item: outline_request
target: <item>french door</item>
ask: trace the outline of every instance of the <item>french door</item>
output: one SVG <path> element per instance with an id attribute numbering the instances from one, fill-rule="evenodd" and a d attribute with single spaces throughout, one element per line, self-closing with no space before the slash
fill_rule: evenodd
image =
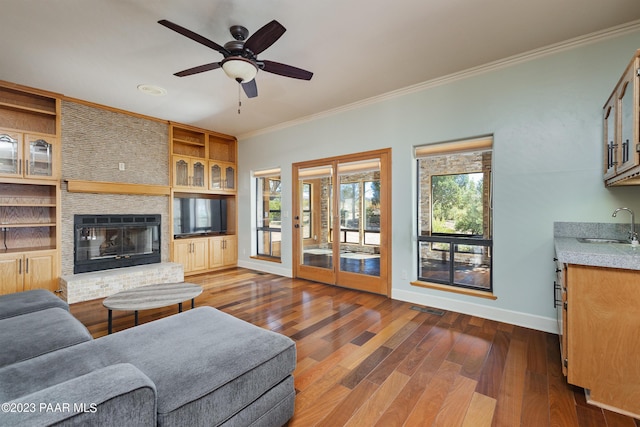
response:
<path id="1" fill-rule="evenodd" d="M 390 149 L 362 153 L 293 164 L 293 193 L 294 219 L 293 224 L 294 276 L 320 282 L 386 295 L 390 295 L 391 228 Z"/>

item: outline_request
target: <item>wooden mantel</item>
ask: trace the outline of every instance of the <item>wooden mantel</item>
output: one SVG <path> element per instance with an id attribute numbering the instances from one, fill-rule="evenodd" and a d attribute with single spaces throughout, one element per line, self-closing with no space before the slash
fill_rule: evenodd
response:
<path id="1" fill-rule="evenodd" d="M 68 192 L 83 193 L 116 194 L 133 195 L 162 196 L 169 196 L 171 193 L 171 187 L 162 185 L 136 184 L 112 182 L 89 181 L 79 180 L 66 180 Z"/>

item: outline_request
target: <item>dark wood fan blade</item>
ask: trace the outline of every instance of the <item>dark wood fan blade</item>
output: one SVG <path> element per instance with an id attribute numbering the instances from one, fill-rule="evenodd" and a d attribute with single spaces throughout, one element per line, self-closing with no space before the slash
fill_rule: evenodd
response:
<path id="1" fill-rule="evenodd" d="M 284 64 L 271 61 L 265 60 L 261 61 L 264 65 L 263 70 L 272 73 L 280 75 L 287 77 L 305 80 L 309 80 L 313 77 L 313 73 L 299 68 Z"/>
<path id="2" fill-rule="evenodd" d="M 286 30 L 285 27 L 275 20 L 273 20 L 258 30 L 245 41 L 244 50 L 247 50 L 251 52 L 256 56 L 268 48 L 283 35 Z"/>
<path id="3" fill-rule="evenodd" d="M 199 66 L 195 67 L 178 72 L 174 74 L 175 76 L 182 77 L 191 75 L 208 71 L 220 68 L 220 62 L 215 62 L 213 63 L 206 64 Z"/>
<path id="4" fill-rule="evenodd" d="M 247 97 L 250 98 L 258 97 L 257 86 L 255 79 L 253 79 L 249 82 L 241 84 L 244 90 Z"/>
<path id="5" fill-rule="evenodd" d="M 198 34 L 179 25 L 169 21 L 165 20 L 159 20 L 158 23 L 168 28 L 173 30 L 182 35 L 191 39 L 223 54 L 225 57 L 231 54 L 225 48 L 210 40 Z"/>

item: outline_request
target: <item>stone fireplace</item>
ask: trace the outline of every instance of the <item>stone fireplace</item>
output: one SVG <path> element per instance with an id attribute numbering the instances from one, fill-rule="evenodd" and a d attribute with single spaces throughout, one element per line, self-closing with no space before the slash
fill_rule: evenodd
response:
<path id="1" fill-rule="evenodd" d="M 70 192 L 66 181 L 74 181 L 149 186 L 169 186 L 169 146 L 168 139 L 169 127 L 167 122 L 124 113 L 64 99 L 61 104 L 62 173 L 61 198 L 61 275 L 60 286 L 61 296 L 70 303 L 105 297 L 119 291 L 147 284 L 176 282 L 183 281 L 182 265 L 170 262 L 170 196 L 127 193 L 126 187 L 119 191 L 107 192 L 96 191 Z M 134 217 L 138 215 L 145 217 L 160 216 L 158 245 L 160 261 L 149 264 L 80 273 L 74 273 L 76 227 L 74 222 L 77 215 Z M 90 230 L 84 243 L 92 254 L 99 250 L 98 233 L 94 241 Z"/>
<path id="2" fill-rule="evenodd" d="M 157 263 L 161 261 L 160 247 L 161 237 L 161 214 L 154 215 L 74 215 L 74 274 L 118 268 Z"/>

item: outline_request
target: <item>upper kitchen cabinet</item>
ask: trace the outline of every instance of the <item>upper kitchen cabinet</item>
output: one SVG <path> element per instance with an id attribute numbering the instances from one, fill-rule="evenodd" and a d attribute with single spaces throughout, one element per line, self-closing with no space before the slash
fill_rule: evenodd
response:
<path id="1" fill-rule="evenodd" d="M 603 113 L 604 155 L 604 178 L 606 186 L 633 185 L 640 185 L 640 139 L 639 135 L 640 119 L 640 91 L 639 87 L 640 81 L 640 50 L 638 50 L 626 68 L 614 90 L 605 104 Z"/>
<path id="2" fill-rule="evenodd" d="M 218 192 L 234 193 L 236 190 L 236 184 L 237 144 L 235 138 L 219 135 L 209 134 L 209 189 Z"/>
<path id="3" fill-rule="evenodd" d="M 60 103 L 59 99 L 23 89 L 11 84 L 0 82 L 0 177 L 6 178 L 46 180 L 56 180 L 60 178 L 61 151 L 59 144 L 59 117 Z"/>
<path id="4" fill-rule="evenodd" d="M 172 123 L 171 127 L 172 181 L 174 191 L 216 193 L 236 193 L 236 168 L 237 142 L 234 137 L 183 125 Z"/>

